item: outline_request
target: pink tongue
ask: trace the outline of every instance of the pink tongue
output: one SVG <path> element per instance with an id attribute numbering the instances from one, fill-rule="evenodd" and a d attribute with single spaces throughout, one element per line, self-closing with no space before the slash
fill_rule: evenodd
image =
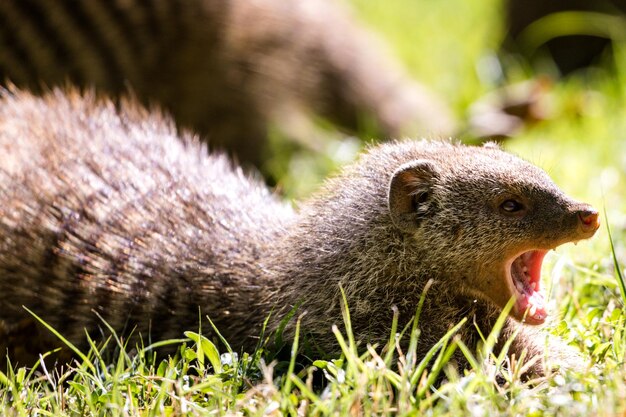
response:
<path id="1" fill-rule="evenodd" d="M 531 252 L 524 259 L 528 268 L 531 279 L 531 283 L 536 283 L 538 289 L 539 287 L 541 272 L 542 263 L 547 251 L 536 250 Z"/>
<path id="2" fill-rule="evenodd" d="M 530 323 L 541 323 L 547 318 L 547 311 L 544 296 L 539 290 L 542 263 L 547 251 L 536 250 L 522 256 L 524 263 L 528 269 L 531 287 L 536 288 L 529 294 L 523 294 L 522 298 L 518 301 L 518 307 L 520 311 L 524 311 L 528 309 L 526 320 Z"/>

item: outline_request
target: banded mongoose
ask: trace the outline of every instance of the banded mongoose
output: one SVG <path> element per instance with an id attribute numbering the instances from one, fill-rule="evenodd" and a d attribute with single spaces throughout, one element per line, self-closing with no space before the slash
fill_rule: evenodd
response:
<path id="1" fill-rule="evenodd" d="M 262 165 L 264 146 L 269 124 L 289 134 L 304 121 L 321 116 L 352 132 L 367 124 L 385 137 L 411 132 L 450 134 L 453 127 L 452 118 L 443 102 L 421 85 L 411 80 L 371 33 L 358 25 L 349 13 L 332 0 L 175 0 L 153 1 L 127 0 L 2 0 L 0 4 L 0 83 L 9 82 L 36 92 L 68 83 L 97 90 L 113 97 L 131 91 L 145 104 L 158 104 L 170 112 L 179 126 L 190 128 L 210 140 L 213 147 L 225 147 L 234 152 L 240 162 Z"/>
<path id="2" fill-rule="evenodd" d="M 425 284 L 433 279 L 420 320 L 420 355 L 465 316 L 486 334 L 511 296 L 517 299 L 503 330 L 506 337 L 520 330 L 510 350 L 518 356 L 527 348 L 530 358 L 543 356 L 546 336 L 531 325 L 542 324 L 548 315 L 540 288 L 540 270 L 545 253 L 561 244 L 591 237 L 599 226 L 597 211 L 564 195 L 542 170 L 494 146 L 474 147 L 439 141 L 405 141 L 373 147 L 323 186 L 319 193 L 294 210 L 220 154 L 209 154 L 196 137 L 184 133 L 179 139 L 172 120 L 156 112 L 150 113 L 131 101 L 118 107 L 106 100 L 57 90 L 40 99 L 25 92 L 5 93 L 0 103 L 0 311 L 4 334 L 0 339 L 12 356 L 32 346 L 19 340 L 21 329 L 32 328 L 33 319 L 21 306 L 28 307 L 77 345 L 84 339 L 84 329 L 95 335 L 102 324 L 93 309 L 119 333 L 132 328 L 154 340 L 180 336 L 184 330 L 197 328 L 198 310 L 210 317 L 228 341 L 237 349 L 254 347 L 266 317 L 270 316 L 269 332 L 300 302 L 303 331 L 315 344 L 331 352 L 338 347 L 330 325 L 342 323 L 340 286 L 344 288 L 356 338 L 363 343 L 384 343 L 389 337 L 393 305 L 399 310 L 400 326 L 413 317 Z M 571 352 L 556 341 L 550 341 L 550 358 L 572 366 Z M 458 333 L 467 345 L 476 347 L 478 334 L 474 324 L 467 324 Z"/>

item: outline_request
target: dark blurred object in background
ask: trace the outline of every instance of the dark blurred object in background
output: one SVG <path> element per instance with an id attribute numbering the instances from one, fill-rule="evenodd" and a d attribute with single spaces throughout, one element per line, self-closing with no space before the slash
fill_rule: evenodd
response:
<path id="1" fill-rule="evenodd" d="M 524 127 L 546 120 L 551 117 L 550 100 L 550 93 L 553 85 L 549 78 L 538 77 L 533 79 L 504 86 L 493 91 L 473 103 L 469 110 L 468 133 L 470 137 L 491 140 L 501 140 L 519 134 Z"/>
<path id="2" fill-rule="evenodd" d="M 552 59 L 562 75 L 597 63 L 607 48 L 611 48 L 611 35 L 626 30 L 623 17 L 626 12 L 626 0 L 507 0 L 506 5 L 506 12 L 509 35 L 508 48 L 510 52 L 521 52 L 530 62 L 537 63 L 537 59 L 547 53 Z"/>
<path id="3" fill-rule="evenodd" d="M 143 103 L 160 105 L 173 114 L 179 126 L 190 128 L 208 139 L 210 144 L 230 150 L 240 162 L 262 165 L 269 126 L 276 126 L 290 136 L 307 138 L 306 127 L 320 117 L 349 132 L 357 132 L 367 125 L 368 134 L 392 137 L 407 134 L 451 134 L 455 124 L 445 104 L 422 86 L 409 79 L 397 61 L 388 56 L 377 39 L 353 20 L 349 12 L 331 0 L 171 0 L 167 1 L 105 0 L 1 0 L 0 5 L 0 80 L 39 92 L 57 84 L 73 84 L 83 87 L 92 87 L 109 95 L 120 95 L 132 91 Z"/>

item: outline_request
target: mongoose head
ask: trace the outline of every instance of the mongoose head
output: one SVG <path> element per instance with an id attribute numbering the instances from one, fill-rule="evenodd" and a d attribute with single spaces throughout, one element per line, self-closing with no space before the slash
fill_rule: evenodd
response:
<path id="1" fill-rule="evenodd" d="M 438 274 L 452 280 L 445 285 L 453 285 L 468 296 L 490 300 L 502 309 L 513 296 L 516 301 L 510 314 L 518 320 L 531 324 L 540 324 L 547 318 L 547 312 L 540 286 L 540 277 L 542 262 L 547 251 L 567 242 L 573 242 L 591 237 L 599 227 L 598 212 L 589 205 L 571 199 L 560 190 L 543 170 L 492 145 L 483 147 L 469 147 L 444 143 L 431 143 L 418 151 L 414 145 L 404 145 L 414 157 L 410 160 L 392 158 L 401 163 L 391 175 L 388 190 L 388 208 L 393 225 L 420 251 L 427 252 L 428 262 Z"/>

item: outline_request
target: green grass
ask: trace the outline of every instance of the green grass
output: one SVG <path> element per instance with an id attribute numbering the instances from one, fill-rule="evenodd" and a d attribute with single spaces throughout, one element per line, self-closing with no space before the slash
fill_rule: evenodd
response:
<path id="1" fill-rule="evenodd" d="M 297 363 L 295 355 L 287 362 L 271 362 L 272 356 L 262 351 L 234 355 L 225 344 L 215 344 L 198 333 L 187 333 L 187 342 L 174 341 L 179 347 L 175 356 L 157 359 L 153 347 L 140 348 L 133 354 L 113 337 L 104 347 L 93 344 L 92 350 L 62 369 L 11 369 L 0 377 L 0 414 L 10 416 L 63 416 L 86 415 L 136 416 L 221 415 L 427 415 L 617 416 L 626 411 L 626 301 L 622 281 L 626 261 L 626 42 L 614 39 L 614 56 L 607 56 L 604 68 L 558 80 L 547 95 L 552 107 L 550 119 L 525 128 L 516 139 L 506 141 L 504 146 L 543 167 L 568 194 L 589 202 L 604 211 L 604 226 L 593 240 L 562 247 L 547 257 L 543 273 L 553 306 L 549 330 L 582 351 L 591 365 L 581 374 L 558 374 L 547 379 L 523 382 L 517 377 L 520 370 L 515 364 L 503 368 L 504 357 L 494 357 L 488 345 L 476 356 L 450 336 L 433 351 L 430 363 L 416 361 L 413 349 L 420 333 L 410 329 L 412 343 L 406 352 L 397 351 L 391 333 L 389 348 L 370 348 L 358 355 L 351 336 L 348 312 L 344 314 L 344 327 L 334 329 L 344 354 L 334 360 Z M 531 69 L 516 59 L 504 59 L 504 77 L 497 81 L 481 74 L 480 63 L 494 56 L 504 36 L 501 18 L 502 0 L 391 0 L 384 2 L 353 0 L 358 15 L 388 39 L 411 73 L 445 97 L 460 119 L 466 119 L 469 105 L 497 86 L 533 77 Z M 330 141 L 323 156 L 297 152 L 290 161 L 281 161 L 284 176 L 279 183 L 288 195 L 301 195 L 355 151 L 358 146 L 337 137 Z M 454 348 L 466 351 L 473 366 L 461 374 L 445 367 L 445 361 Z M 443 374 L 447 381 L 434 383 Z M 495 382 L 499 372 L 504 381 Z"/>
<path id="2" fill-rule="evenodd" d="M 160 359 L 155 353 L 156 346 L 139 347 L 133 355 L 115 335 L 98 348 L 94 342 L 90 351 L 81 353 L 76 361 L 64 369 L 20 368 L 0 375 L 0 399 L 6 416 L 48 415 L 53 416 L 96 415 L 128 416 L 231 415 L 443 415 L 614 415 L 624 407 L 626 386 L 623 359 L 626 352 L 625 313 L 616 283 L 601 267 L 593 270 L 571 264 L 569 257 L 554 258 L 548 272 L 561 276 L 561 284 L 574 290 L 570 296 L 559 295 L 561 322 L 552 330 L 581 349 L 590 360 L 590 367 L 582 374 L 558 373 L 548 378 L 522 382 L 519 377 L 524 366 L 508 362 L 504 351 L 497 356 L 492 351 L 499 324 L 485 340 L 482 349 L 474 353 L 453 337 L 458 327 L 472 325 L 463 320 L 436 344 L 425 358 L 417 360 L 416 349 L 420 336 L 416 323 L 419 318 L 419 309 L 410 332 L 408 348 L 403 352 L 396 343 L 400 330 L 395 324 L 385 348 L 368 346 L 365 352 L 359 354 L 351 330 L 349 309 L 343 308 L 343 328 L 332 328 L 343 353 L 335 360 L 317 360 L 304 366 L 296 362 L 299 339 L 294 340 L 291 358 L 286 362 L 264 363 L 262 349 L 250 355 L 233 353 L 225 341 L 219 346 L 197 332 L 186 332 L 187 340 L 166 342 L 180 345 L 176 354 Z M 453 368 L 446 367 L 447 360 L 456 349 L 460 349 L 468 359 L 471 368 L 460 374 Z"/>

